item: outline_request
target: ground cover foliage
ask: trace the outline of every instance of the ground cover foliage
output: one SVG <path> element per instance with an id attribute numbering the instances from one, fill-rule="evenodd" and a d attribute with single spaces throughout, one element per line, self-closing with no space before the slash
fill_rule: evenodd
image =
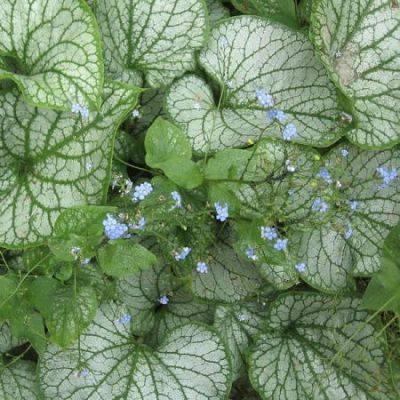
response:
<path id="1" fill-rule="evenodd" d="M 400 398 L 400 146 L 400 4 L 394 0 L 56 0 L 2 0 L 0 20 L 0 400 L 117 400 L 328 399 L 383 400 Z"/>

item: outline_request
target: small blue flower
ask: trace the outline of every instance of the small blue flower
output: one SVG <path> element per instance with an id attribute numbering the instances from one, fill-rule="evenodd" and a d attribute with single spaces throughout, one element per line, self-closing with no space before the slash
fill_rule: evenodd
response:
<path id="1" fill-rule="evenodd" d="M 381 186 L 382 189 L 388 187 L 391 183 L 394 180 L 398 177 L 398 173 L 396 168 L 392 168 L 390 171 L 387 167 L 378 167 L 377 170 L 383 180 L 383 184 Z"/>
<path id="2" fill-rule="evenodd" d="M 323 200 L 319 197 L 315 199 L 312 205 L 312 211 L 318 212 L 322 212 L 323 213 L 328 211 L 329 207 L 329 205 Z"/>
<path id="3" fill-rule="evenodd" d="M 200 262 L 202 261 L 198 262 L 196 268 L 197 272 L 203 274 L 208 273 L 208 265 L 204 262 Z"/>
<path id="4" fill-rule="evenodd" d="M 149 182 L 145 182 L 141 184 L 136 186 L 135 185 L 134 192 L 132 197 L 132 201 L 135 202 L 142 200 L 147 196 L 153 191 L 153 187 Z"/>
<path id="5" fill-rule="evenodd" d="M 127 232 L 129 227 L 125 224 L 119 223 L 112 215 L 108 214 L 107 213 L 107 217 L 103 221 L 104 230 L 105 234 L 110 240 L 114 240 L 122 237 L 126 237 Z"/>
<path id="6" fill-rule="evenodd" d="M 141 217 L 137 223 L 138 224 L 130 224 L 129 227 L 133 229 L 140 230 L 144 230 L 147 223 L 147 221 L 145 217 Z"/>
<path id="7" fill-rule="evenodd" d="M 267 119 L 269 119 L 271 121 L 276 120 L 282 123 L 286 118 L 286 115 L 282 110 L 278 109 L 273 109 L 267 112 Z"/>
<path id="8" fill-rule="evenodd" d="M 333 181 L 329 172 L 326 168 L 321 168 L 319 172 L 315 175 L 318 177 L 322 178 L 326 183 L 331 184 Z"/>
<path id="9" fill-rule="evenodd" d="M 138 119 L 141 117 L 141 114 L 139 110 L 138 109 L 134 109 L 132 112 L 132 114 L 131 114 L 133 118 Z"/>
<path id="10" fill-rule="evenodd" d="M 183 247 L 180 252 L 176 252 L 175 254 L 175 258 L 177 261 L 181 261 L 185 259 L 190 254 L 191 250 L 191 248 L 189 247 Z"/>
<path id="11" fill-rule="evenodd" d="M 276 228 L 272 227 L 262 226 L 261 229 L 261 238 L 271 240 L 275 239 L 278 237 L 278 233 Z"/>
<path id="12" fill-rule="evenodd" d="M 158 300 L 160 304 L 165 305 L 167 305 L 169 303 L 169 299 L 167 295 L 163 295 L 158 299 L 160 300 Z"/>
<path id="13" fill-rule="evenodd" d="M 89 118 L 90 113 L 88 108 L 85 106 L 76 103 L 72 105 L 71 110 L 72 112 L 76 114 L 80 114 L 82 117 L 83 118 Z"/>
<path id="14" fill-rule="evenodd" d="M 286 126 L 282 132 L 282 136 L 285 141 L 289 141 L 293 139 L 293 138 L 297 136 L 297 129 L 295 125 L 291 123 L 287 125 Z"/>
<path id="15" fill-rule="evenodd" d="M 347 240 L 351 238 L 353 234 L 353 231 L 351 225 L 348 225 L 348 226 L 344 234 L 344 238 Z"/>
<path id="16" fill-rule="evenodd" d="M 214 205 L 217 215 L 216 214 L 216 219 L 222 222 L 226 221 L 228 219 L 229 215 L 228 208 L 228 204 L 226 203 L 223 204 L 225 205 L 221 205 L 219 202 L 215 202 Z"/>
<path id="17" fill-rule="evenodd" d="M 81 261 L 81 265 L 88 265 L 90 263 L 91 259 L 92 258 L 83 258 Z"/>
<path id="18" fill-rule="evenodd" d="M 274 248 L 279 251 L 287 249 L 288 239 L 277 239 L 276 243 L 274 244 Z"/>
<path id="19" fill-rule="evenodd" d="M 295 269 L 300 273 L 301 273 L 305 272 L 306 268 L 306 264 L 304 263 L 298 263 L 295 265 Z"/>
<path id="20" fill-rule="evenodd" d="M 120 317 L 117 321 L 119 323 L 123 325 L 125 325 L 131 322 L 132 316 L 128 314 L 124 314 L 124 315 Z"/>
<path id="21" fill-rule="evenodd" d="M 274 105 L 274 101 L 272 96 L 269 94 L 263 89 L 257 89 L 256 92 L 256 96 L 259 102 L 262 107 L 271 107 Z"/>
<path id="22" fill-rule="evenodd" d="M 246 256 L 250 259 L 254 261 L 258 260 L 258 256 L 255 253 L 254 247 L 248 246 L 245 252 Z"/>
<path id="23" fill-rule="evenodd" d="M 349 201 L 349 207 L 352 212 L 356 211 L 358 207 L 358 202 L 354 200 L 353 201 Z"/>
<path id="24" fill-rule="evenodd" d="M 342 149 L 341 152 L 342 157 L 347 157 L 349 153 L 350 152 L 346 149 Z"/>
<path id="25" fill-rule="evenodd" d="M 175 201 L 175 204 L 173 208 L 181 208 L 182 206 L 182 198 L 179 192 L 175 191 L 171 192 L 171 194 L 172 199 Z"/>

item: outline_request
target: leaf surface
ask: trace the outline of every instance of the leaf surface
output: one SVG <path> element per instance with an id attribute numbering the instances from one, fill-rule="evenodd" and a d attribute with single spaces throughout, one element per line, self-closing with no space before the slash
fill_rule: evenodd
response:
<path id="1" fill-rule="evenodd" d="M 99 109 L 103 83 L 103 60 L 98 28 L 93 15 L 84 1 L 68 0 L 53 0 L 49 1 L 35 0 L 28 1 L 22 0 L 3 0 L 0 12 L 0 79 L 11 79 L 17 84 L 21 91 L 25 101 L 34 106 L 49 108 L 61 111 L 70 111 L 72 104 L 80 104 L 93 110 Z"/>
<path id="2" fill-rule="evenodd" d="M 104 199 L 108 186 L 113 146 L 113 133 L 137 101 L 139 90 L 133 87 L 114 82 L 106 83 L 100 112 L 91 114 L 88 120 L 83 120 L 69 112 L 62 113 L 30 107 L 23 100 L 15 91 L 1 94 L 0 103 L 0 243 L 7 247 L 22 247 L 43 242 L 50 234 L 57 218 L 63 208 L 99 202 Z"/>
<path id="3" fill-rule="evenodd" d="M 400 119 L 398 111 L 400 104 L 400 48 L 398 44 L 400 40 L 400 16 L 397 1 L 385 0 L 366 1 L 362 0 L 324 0 L 317 3 L 311 18 L 311 22 L 314 42 L 322 60 L 338 85 L 353 104 L 354 124 L 348 134 L 349 139 L 358 145 L 368 148 L 387 148 L 400 141 Z"/>
<path id="4" fill-rule="evenodd" d="M 295 32 L 279 24 L 252 16 L 241 16 L 225 20 L 212 30 L 206 47 L 201 51 L 199 61 L 209 76 L 218 86 L 214 92 L 206 81 L 194 75 L 187 75 L 172 84 L 166 97 L 166 110 L 174 122 L 183 127 L 187 134 L 195 151 L 204 152 L 245 145 L 249 139 L 255 141 L 262 137 L 269 136 L 282 138 L 283 127 L 267 118 L 267 108 L 261 105 L 257 98 L 257 90 L 263 90 L 274 98 L 274 108 L 283 110 L 286 114 L 285 124 L 294 124 L 297 128 L 297 136 L 292 140 L 309 145 L 325 146 L 334 142 L 341 136 L 343 128 L 340 118 L 341 111 L 338 105 L 335 87 L 330 81 L 324 68 L 315 57 L 313 49 L 307 38 L 301 33 Z"/>
<path id="5" fill-rule="evenodd" d="M 126 310 L 115 305 L 104 305 L 99 311 L 94 322 L 80 338 L 80 353 L 77 347 L 72 347 L 63 352 L 51 345 L 41 360 L 39 370 L 40 387 L 45 399 L 76 400 L 84 398 L 88 400 L 103 398 L 117 398 L 123 400 L 143 399 L 147 400 L 178 399 L 218 400 L 224 398 L 230 390 L 231 378 L 230 362 L 224 344 L 216 333 L 203 325 L 192 323 L 176 328 L 166 335 L 162 344 L 155 350 L 133 343 L 129 330 L 129 325 L 122 324 L 117 321 Z M 77 372 L 84 366 L 87 370 L 86 376 L 77 376 Z"/>
<path id="6" fill-rule="evenodd" d="M 318 399 L 322 398 L 340 400 L 353 399 L 397 399 L 389 383 L 385 362 L 385 354 L 374 325 L 366 321 L 368 314 L 359 309 L 359 300 L 350 297 L 338 298 L 316 293 L 304 293 L 298 292 L 281 295 L 271 306 L 263 334 L 259 335 L 249 354 L 249 375 L 253 386 L 263 399 L 277 400 Z"/>

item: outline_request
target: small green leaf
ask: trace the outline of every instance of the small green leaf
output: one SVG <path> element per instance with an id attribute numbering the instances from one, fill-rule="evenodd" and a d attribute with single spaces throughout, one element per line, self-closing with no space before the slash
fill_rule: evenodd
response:
<path id="1" fill-rule="evenodd" d="M 362 301 L 362 306 L 371 310 L 391 310 L 400 315 L 400 242 L 400 228 L 399 226 L 393 229 L 385 241 L 383 251 L 383 256 L 381 259 L 381 269 L 373 275 L 364 294 Z"/>
<path id="2" fill-rule="evenodd" d="M 293 140 L 297 142 L 320 147 L 328 145 L 336 141 L 343 134 L 343 124 L 340 120 L 341 110 L 339 106 L 335 87 L 329 80 L 327 72 L 314 55 L 314 51 L 306 36 L 276 23 L 252 16 L 241 16 L 225 20 L 212 30 L 206 47 L 201 51 L 199 61 L 209 77 L 206 81 L 194 75 L 186 75 L 172 84 L 166 96 L 165 109 L 173 121 L 185 130 L 195 152 L 203 153 L 246 145 L 249 140 L 254 142 L 263 137 L 277 137 L 281 139 L 284 126 L 271 121 L 266 114 L 268 109 L 260 104 L 255 91 L 263 89 L 273 97 L 275 108 L 283 110 L 286 114 L 285 124 L 294 124 L 297 128 L 297 135 Z M 210 81 L 215 81 L 219 86 L 213 91 L 209 84 Z"/>
<path id="3" fill-rule="evenodd" d="M 70 251 L 75 247 L 80 248 L 79 255 L 82 258 L 91 258 L 94 254 L 96 248 L 101 242 L 104 236 L 103 231 L 103 226 L 102 222 L 108 213 L 112 213 L 118 210 L 114 207 L 88 206 L 82 206 L 80 207 L 75 207 L 62 211 L 55 224 L 52 237 L 49 239 L 48 244 L 52 252 L 56 255 L 58 259 L 66 261 L 73 261 L 79 256 Z"/>
<path id="4" fill-rule="evenodd" d="M 220 0 L 206 0 L 209 16 L 209 20 L 211 25 L 213 26 L 215 25 L 222 20 L 229 17 L 230 13 L 228 9 L 224 6 Z"/>
<path id="5" fill-rule="evenodd" d="M 51 344 L 40 361 L 39 370 L 39 386 L 44 397 L 50 399 L 69 400 L 73 398 L 92 400 L 111 397 L 115 399 L 155 400 L 166 399 L 174 400 L 179 399 L 218 400 L 227 398 L 231 384 L 231 370 L 230 359 L 223 342 L 213 329 L 200 324 L 194 323 L 186 324 L 172 330 L 165 336 L 162 344 L 155 350 L 134 342 L 128 325 L 119 323 L 120 316 L 127 312 L 124 308 L 106 304 L 99 309 L 95 321 L 81 337 L 79 343 L 64 351 Z M 87 370 L 87 377 L 77 375 L 84 366 Z"/>
<path id="6" fill-rule="evenodd" d="M 47 327 L 51 335 L 52 341 L 58 345 L 64 348 L 68 346 L 77 339 L 82 332 L 93 320 L 95 316 L 97 308 L 97 304 L 96 295 L 93 289 L 89 287 L 77 287 L 76 290 L 72 287 L 58 287 L 53 297 L 48 299 L 50 306 L 49 313 L 44 313 Z"/>
<path id="7" fill-rule="evenodd" d="M 154 254 L 141 245 L 127 240 L 120 239 L 111 241 L 103 247 L 98 250 L 97 257 L 101 268 L 103 272 L 111 276 L 118 277 L 124 277 L 137 272 L 137 271 L 147 269 L 156 263 L 157 259 Z"/>
<path id="8" fill-rule="evenodd" d="M 249 354 L 249 375 L 252 385 L 258 392 L 262 399 L 274 400 L 287 399 L 295 400 L 312 399 L 356 399 L 393 400 L 398 398 L 390 382 L 383 342 L 373 324 L 367 321 L 368 313 L 359 309 L 360 300 L 349 297 L 339 298 L 316 293 L 306 293 L 299 292 L 282 294 L 274 302 L 269 311 L 269 316 L 265 322 L 265 330 L 257 339 Z"/>
<path id="9" fill-rule="evenodd" d="M 312 38 L 321 59 L 337 84 L 352 103 L 352 112 L 354 121 L 348 134 L 349 139 L 359 145 L 368 148 L 389 148 L 400 141 L 400 121 L 398 113 L 400 105 L 400 98 L 398 94 L 400 75 L 400 65 L 398 61 L 400 57 L 400 18 L 397 1 L 387 0 L 366 1 L 362 0 L 324 0 L 316 2 L 311 18 Z"/>
<path id="10" fill-rule="evenodd" d="M 233 5 L 240 11 L 246 14 L 256 15 L 285 24 L 291 27 L 298 28 L 298 23 L 296 13 L 296 7 L 295 0 L 232 0 Z"/>
<path id="11" fill-rule="evenodd" d="M 139 86 L 143 85 L 144 78 L 151 87 L 157 87 L 166 85 L 186 71 L 195 69 L 195 52 L 201 48 L 208 30 L 207 11 L 203 1 L 193 0 L 170 0 L 166 2 L 159 0 L 129 0 L 122 2 L 118 0 L 98 0 L 96 8 L 96 16 L 101 30 L 104 47 L 106 69 L 113 79 L 121 80 Z"/>
<path id="12" fill-rule="evenodd" d="M 73 104 L 80 104 L 88 107 L 93 110 L 99 109 L 100 105 L 103 82 L 103 63 L 101 47 L 97 25 L 93 15 L 84 1 L 68 0 L 61 1 L 51 0 L 44 2 L 40 0 L 33 0 L 28 4 L 23 0 L 3 0 L 0 12 L 0 79 L 12 79 L 20 89 L 25 101 L 31 105 L 55 109 L 61 111 L 70 111 Z"/>
<path id="13" fill-rule="evenodd" d="M 189 160 L 185 157 L 180 157 L 176 156 L 178 157 L 173 157 L 165 161 L 158 164 L 158 168 L 162 169 L 167 177 L 179 186 L 180 186 L 186 189 L 193 189 L 201 185 L 203 181 L 203 177 L 197 164 L 196 164 L 191 160 Z"/>
<path id="14" fill-rule="evenodd" d="M 170 122 L 160 117 L 156 119 L 148 130 L 145 138 L 146 162 L 150 167 L 157 168 L 159 164 L 175 157 L 180 157 L 191 160 L 192 152 L 190 144 L 186 136 L 180 128 Z"/>
<path id="15" fill-rule="evenodd" d="M 62 209 L 79 205 L 95 204 L 104 200 L 110 179 L 110 166 L 112 159 L 114 132 L 135 104 L 140 90 L 136 88 L 115 82 L 107 82 L 104 89 L 100 112 L 92 114 L 86 122 L 71 113 L 61 113 L 29 107 L 15 90 L 0 94 L 0 244 L 5 247 L 26 247 L 30 245 L 42 243 L 51 234 L 54 224 Z"/>

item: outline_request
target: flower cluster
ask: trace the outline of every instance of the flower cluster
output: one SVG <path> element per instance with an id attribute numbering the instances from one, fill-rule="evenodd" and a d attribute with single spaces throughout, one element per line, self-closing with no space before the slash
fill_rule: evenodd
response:
<path id="1" fill-rule="evenodd" d="M 326 183 L 331 184 L 333 181 L 331 176 L 329 172 L 326 168 L 321 168 L 319 172 L 315 175 L 318 177 L 319 177 L 325 181 Z"/>
<path id="2" fill-rule="evenodd" d="M 219 202 L 215 202 L 214 205 L 216 212 L 216 219 L 222 222 L 226 221 L 228 219 L 229 215 L 228 208 L 228 204 L 226 203 L 223 204 L 225 205 L 221 205 Z"/>
<path id="3" fill-rule="evenodd" d="M 134 202 L 138 202 L 139 200 L 143 200 L 153 191 L 153 187 L 150 182 L 145 182 L 136 186 L 135 186 L 132 197 L 132 201 Z"/>
<path id="4" fill-rule="evenodd" d="M 382 189 L 388 187 L 398 176 L 398 174 L 397 169 L 393 168 L 394 169 L 389 169 L 386 167 L 379 167 L 378 166 L 377 171 L 381 176 L 383 183 L 381 186 Z"/>
<path id="5" fill-rule="evenodd" d="M 260 105 L 263 107 L 271 107 L 274 105 L 274 101 L 272 96 L 263 89 L 257 89 L 256 92 L 256 96 L 258 100 Z"/>
<path id="6" fill-rule="evenodd" d="M 208 273 L 208 266 L 205 262 L 199 261 L 197 264 L 196 268 L 197 272 L 203 274 Z"/>
<path id="7" fill-rule="evenodd" d="M 121 223 L 118 222 L 116 218 L 109 214 L 107 214 L 107 216 L 103 221 L 104 230 L 105 234 L 108 238 L 108 239 L 113 240 L 125 237 L 127 236 L 128 229 L 128 225 Z"/>
<path id="8" fill-rule="evenodd" d="M 319 197 L 315 199 L 312 205 L 312 211 L 319 212 L 323 213 L 328 211 L 329 207 L 329 205 L 321 198 Z"/>
<path id="9" fill-rule="evenodd" d="M 175 252 L 175 254 L 174 256 L 176 261 L 181 261 L 185 260 L 188 255 L 190 254 L 191 250 L 191 248 L 189 247 L 184 247 L 179 251 L 181 252 Z"/>

